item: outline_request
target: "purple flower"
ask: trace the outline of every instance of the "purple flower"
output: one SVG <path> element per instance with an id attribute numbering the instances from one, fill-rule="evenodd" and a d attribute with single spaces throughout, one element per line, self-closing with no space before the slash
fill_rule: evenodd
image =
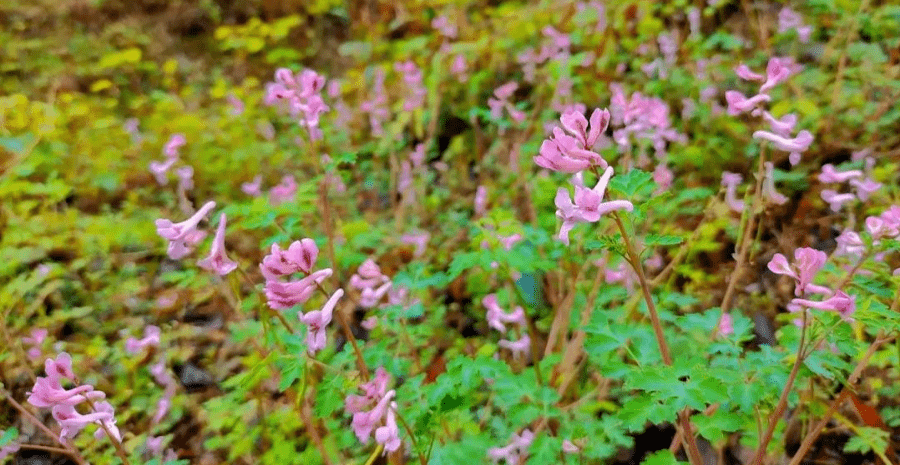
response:
<path id="1" fill-rule="evenodd" d="M 610 112 L 606 109 L 595 109 L 591 115 L 589 122 L 581 112 L 571 111 L 563 114 L 560 118 L 563 128 L 570 134 L 576 138 L 583 148 L 590 149 L 594 146 L 598 139 L 606 130 L 610 121 Z"/>
<path id="2" fill-rule="evenodd" d="M 220 218 L 219 225 L 211 247 L 210 254 L 205 258 L 197 262 L 198 266 L 221 276 L 226 275 L 237 268 L 237 263 L 228 258 L 225 251 L 225 243 L 224 239 L 226 223 L 226 213 L 221 213 Z"/>
<path id="3" fill-rule="evenodd" d="M 298 312 L 298 317 L 308 326 L 307 339 L 307 349 L 311 356 L 326 346 L 326 333 L 325 329 L 332 319 L 333 312 L 338 301 L 342 297 L 344 293 L 343 289 L 337 289 L 322 308 L 321 310 L 312 311 L 304 315 L 302 312 Z"/>
<path id="4" fill-rule="evenodd" d="M 258 175 L 254 177 L 253 181 L 244 183 L 241 185 L 241 189 L 245 194 L 253 196 L 261 196 L 261 186 L 262 176 Z"/>
<path id="5" fill-rule="evenodd" d="M 767 140 L 771 142 L 776 149 L 788 152 L 802 152 L 808 149 L 813 140 L 813 136 L 809 131 L 803 130 L 798 133 L 796 137 L 792 139 L 773 133 L 766 131 L 755 131 L 752 138 Z"/>
<path id="6" fill-rule="evenodd" d="M 529 336 L 526 332 L 521 338 L 515 341 L 507 340 L 505 339 L 498 341 L 498 346 L 510 350 L 514 358 L 526 357 L 530 350 L 531 341 Z"/>
<path id="7" fill-rule="evenodd" d="M 770 123 L 771 128 L 774 133 L 787 138 L 793 131 L 798 119 L 795 114 L 788 114 L 779 119 L 777 119 L 767 111 L 763 111 L 763 118 Z"/>
<path id="8" fill-rule="evenodd" d="M 850 180 L 850 184 L 855 187 L 857 196 L 861 201 L 865 201 L 876 191 L 881 188 L 882 184 L 870 178 L 865 178 L 864 180 L 852 179 Z"/>
<path id="9" fill-rule="evenodd" d="M 166 185 L 168 181 L 167 173 L 177 161 L 177 158 L 169 158 L 162 162 L 158 162 L 154 161 L 150 163 L 149 168 L 159 185 Z"/>
<path id="10" fill-rule="evenodd" d="M 367 287 L 361 290 L 359 301 L 359 305 L 364 308 L 370 308 L 375 307 L 378 303 L 388 292 L 392 286 L 391 282 L 386 282 L 377 288 Z"/>
<path id="11" fill-rule="evenodd" d="M 27 355 L 33 360 L 39 359 L 41 355 L 41 345 L 48 335 L 48 330 L 41 328 L 31 330 L 30 336 L 22 337 L 22 343 L 25 345 L 31 346 L 28 350 Z"/>
<path id="12" fill-rule="evenodd" d="M 834 253 L 834 254 L 839 256 L 848 255 L 857 257 L 861 257 L 865 251 L 866 247 L 859 234 L 851 230 L 846 230 L 839 235 L 836 239 L 838 245 Z"/>
<path id="13" fill-rule="evenodd" d="M 399 437 L 399 429 L 396 422 L 395 413 L 397 406 L 395 402 L 391 402 L 386 414 L 384 426 L 380 427 L 375 430 L 375 436 L 376 442 L 384 445 L 384 453 L 397 451 L 401 444 Z"/>
<path id="14" fill-rule="evenodd" d="M 376 263 L 371 259 L 366 259 L 359 267 L 356 274 L 352 275 L 350 279 L 349 284 L 355 288 L 362 290 L 366 288 L 373 288 L 390 280 L 388 277 L 382 274 L 380 269 Z"/>
<path id="15" fill-rule="evenodd" d="M 169 159 L 173 159 L 178 157 L 180 148 L 186 144 L 186 137 L 182 134 L 178 133 L 172 135 L 169 140 L 164 147 L 164 153 Z"/>
<path id="16" fill-rule="evenodd" d="M 755 81 L 763 81 L 766 76 L 753 72 L 746 64 L 740 63 L 734 70 L 738 77 L 744 80 Z"/>
<path id="17" fill-rule="evenodd" d="M 187 233 L 182 239 L 171 241 L 167 248 L 167 256 L 173 260 L 177 260 L 183 258 L 191 253 L 196 245 L 205 238 L 207 234 L 205 231 L 195 229 Z"/>
<path id="18" fill-rule="evenodd" d="M 763 181 L 762 190 L 764 197 L 773 203 L 778 205 L 782 205 L 788 201 L 788 198 L 776 190 L 774 182 L 774 166 L 772 162 L 765 162 L 765 173 Z"/>
<path id="19" fill-rule="evenodd" d="M 194 169 L 190 166 L 184 166 L 176 169 L 176 174 L 179 179 L 179 189 L 186 191 L 190 190 L 194 187 L 193 180 Z"/>
<path id="20" fill-rule="evenodd" d="M 297 191 L 297 185 L 294 177 L 289 175 L 283 177 L 281 183 L 273 187 L 270 191 L 270 201 L 273 205 L 277 205 L 289 201 L 293 199 Z"/>
<path id="21" fill-rule="evenodd" d="M 99 391 L 95 391 L 92 385 L 82 385 L 68 390 L 61 387 L 60 379 L 48 374 L 48 377 L 37 377 L 35 384 L 30 392 L 29 390 L 27 400 L 30 404 L 40 408 L 47 408 L 59 404 L 74 405 L 80 403 L 88 398 L 93 399 L 101 399 L 105 397 L 104 393 Z"/>

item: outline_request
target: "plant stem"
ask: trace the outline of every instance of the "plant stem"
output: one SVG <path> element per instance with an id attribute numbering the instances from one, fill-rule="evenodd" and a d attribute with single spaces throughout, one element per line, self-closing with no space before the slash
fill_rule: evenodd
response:
<path id="1" fill-rule="evenodd" d="M 866 353 L 858 363 L 844 385 L 840 393 L 831 403 L 828 410 L 811 431 L 804 438 L 800 446 L 793 456 L 789 465 L 799 465 L 799 464 L 837 410 L 843 403 L 850 394 L 850 390 L 855 384 L 869 360 L 881 345 L 894 339 L 894 336 L 884 338 L 881 331 L 872 344 L 871 344 Z"/>
<path id="2" fill-rule="evenodd" d="M 395 408 L 394 411 L 396 417 L 404 428 L 404 429 L 410 437 L 411 444 L 414 450 L 415 449 L 420 461 L 422 465 L 427 465 L 427 461 L 424 455 L 419 450 L 417 442 L 413 433 L 409 425 Z"/>
<path id="3" fill-rule="evenodd" d="M 663 332 L 661 323 L 653 301 L 644 271 L 639 257 L 618 214 L 614 212 L 612 215 L 623 237 L 630 263 L 638 276 L 644 298 L 647 304 L 648 311 L 663 361 L 668 366 L 674 364 Z M 696 443 L 690 421 L 688 408 L 678 413 L 679 422 L 683 432 L 684 445 L 691 465 L 703 465 L 703 460 Z"/>
<path id="4" fill-rule="evenodd" d="M 70 445 L 61 441 L 58 435 L 52 431 L 13 398 L 11 394 L 4 389 L 0 388 L 0 395 L 3 395 L 8 402 L 24 417 L 30 422 L 59 444 L 66 450 L 79 465 L 90 465 L 81 455 L 77 449 Z"/>
<path id="5" fill-rule="evenodd" d="M 792 388 L 800 367 L 806 355 L 803 351 L 803 347 L 806 339 L 807 317 L 807 309 L 803 309 L 803 314 L 801 335 L 794 364 L 774 410 L 770 415 L 767 428 L 759 443 L 753 459 L 750 465 L 761 465 L 764 458 L 767 446 L 771 440 L 776 426 L 787 405 L 788 396 Z"/>

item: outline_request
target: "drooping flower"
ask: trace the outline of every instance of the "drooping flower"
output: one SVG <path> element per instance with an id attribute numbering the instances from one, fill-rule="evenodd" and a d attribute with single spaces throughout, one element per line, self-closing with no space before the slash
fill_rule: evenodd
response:
<path id="1" fill-rule="evenodd" d="M 829 203 L 831 210 L 835 212 L 839 211 L 845 203 L 853 201 L 857 199 L 856 195 L 849 193 L 845 193 L 841 194 L 834 190 L 830 189 L 824 189 L 820 194 L 822 199 Z"/>
<path id="2" fill-rule="evenodd" d="M 818 176 L 819 181 L 825 183 L 832 183 L 845 182 L 855 178 L 861 178 L 865 175 L 859 170 L 853 170 L 839 171 L 831 164 L 826 164 L 822 166 L 821 172 Z"/>
<path id="3" fill-rule="evenodd" d="M 763 111 L 763 118 L 769 123 L 773 133 L 787 138 L 793 131 L 798 119 L 795 114 L 788 114 L 779 119 L 777 119 L 767 111 Z"/>
<path id="4" fill-rule="evenodd" d="M 219 225 L 211 247 L 209 256 L 197 262 L 198 266 L 221 276 L 226 275 L 237 268 L 237 263 L 227 257 L 225 250 L 225 245 L 224 238 L 226 222 L 226 213 L 221 213 L 220 218 Z"/>
<path id="5" fill-rule="evenodd" d="M 540 148 L 540 155 L 534 158 L 535 163 L 544 168 L 559 172 L 576 173 L 595 165 L 603 169 L 608 168 L 608 163 L 598 154 L 591 149 L 601 135 L 607 129 L 610 119 L 610 113 L 606 110 L 595 109 L 590 118 L 590 123 L 579 111 L 572 111 L 562 114 L 560 118 L 563 128 L 554 127 L 552 131 L 553 135 L 550 139 L 544 140 Z"/>
<path id="6" fill-rule="evenodd" d="M 770 101 L 771 97 L 766 94 L 758 94 L 750 98 L 748 98 L 740 92 L 731 90 L 725 93 L 726 100 L 728 104 L 728 115 L 735 116 L 748 111 L 754 112 L 759 104 Z"/>
<path id="7" fill-rule="evenodd" d="M 344 293 L 343 289 L 337 289 L 325 304 L 321 310 L 312 311 L 304 315 L 302 312 L 298 312 L 298 317 L 308 326 L 307 339 L 307 349 L 310 354 L 313 355 L 324 348 L 326 344 L 326 333 L 325 329 L 332 319 L 333 312 L 338 301 L 342 297 Z"/>
<path id="8" fill-rule="evenodd" d="M 764 166 L 765 168 L 765 173 L 762 185 L 762 193 L 765 198 L 775 204 L 782 205 L 788 201 L 788 198 L 776 190 L 774 182 L 774 166 L 772 162 L 765 162 Z"/>
<path id="9" fill-rule="evenodd" d="M 752 138 L 766 140 L 771 142 L 776 149 L 788 152 L 802 152 L 808 149 L 813 140 L 812 134 L 807 129 L 799 132 L 795 138 L 787 138 L 771 132 L 765 131 L 755 131 Z"/>

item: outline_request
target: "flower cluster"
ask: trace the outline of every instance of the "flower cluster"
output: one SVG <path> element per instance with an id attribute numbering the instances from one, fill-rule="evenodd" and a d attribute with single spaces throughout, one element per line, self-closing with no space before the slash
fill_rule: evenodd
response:
<path id="1" fill-rule="evenodd" d="M 402 75 L 402 79 L 407 89 L 407 93 L 403 103 L 403 111 L 413 111 L 424 106 L 427 89 L 424 87 L 422 70 L 412 61 L 405 62 L 395 63 L 394 67 L 396 71 Z"/>
<path id="2" fill-rule="evenodd" d="M 178 133 L 171 136 L 163 149 L 165 159 L 160 162 L 154 161 L 150 163 L 149 168 L 159 185 L 166 185 L 168 182 L 168 171 L 179 161 L 180 150 L 186 143 L 186 137 L 182 134 Z M 193 169 L 189 166 L 183 166 L 176 170 L 179 180 L 180 190 L 185 191 L 192 188 L 192 181 Z"/>
<path id="3" fill-rule="evenodd" d="M 268 305 L 275 310 L 287 309 L 304 303 L 310 299 L 312 295 L 325 279 L 331 276 L 332 272 L 330 268 L 314 271 L 315 263 L 318 256 L 318 248 L 312 239 L 306 238 L 292 243 L 284 250 L 276 244 L 272 245 L 270 254 L 265 257 L 259 266 L 266 281 L 264 288 Z M 331 322 L 336 305 L 344 293 L 343 289 L 337 289 L 329 298 L 321 309 L 305 314 L 298 310 L 298 317 L 307 327 L 307 349 L 310 354 L 315 354 L 326 346 L 326 328 Z M 307 275 L 299 280 L 283 282 L 279 279 L 296 273 L 301 273 Z"/>
<path id="4" fill-rule="evenodd" d="M 116 425 L 113 407 L 107 402 L 94 402 L 106 398 L 103 392 L 94 390 L 93 386 L 87 384 L 68 389 L 62 387 L 62 380 L 75 381 L 71 356 L 63 351 L 54 359 L 46 358 L 45 365 L 46 377 L 38 377 L 33 388 L 28 394 L 28 403 L 39 408 L 50 408 L 53 416 L 61 428 L 59 440 L 64 442 L 68 438 L 73 438 L 89 424 L 99 424 L 111 433 L 116 441 L 121 441 L 121 435 Z M 78 412 L 75 407 L 85 402 L 91 406 L 92 412 L 85 414 Z M 104 429 L 98 429 L 94 436 L 99 440 L 105 434 Z"/>
<path id="5" fill-rule="evenodd" d="M 866 172 L 855 170 L 838 171 L 832 164 L 822 165 L 822 170 L 818 177 L 820 182 L 832 184 L 841 183 L 847 183 L 853 188 L 854 192 L 841 193 L 834 189 L 823 189 L 819 195 L 828 203 L 832 211 L 837 212 L 846 203 L 858 200 L 865 201 L 883 185 L 871 178 L 871 172 L 875 162 L 874 157 L 864 156 Z"/>
<path id="6" fill-rule="evenodd" d="M 359 304 L 362 307 L 368 309 L 376 306 L 381 299 L 386 295 L 391 288 L 391 282 L 389 278 L 381 272 L 380 267 L 371 259 L 367 259 L 358 268 L 357 273 L 351 276 L 349 283 L 352 287 L 360 291 Z"/>
<path id="7" fill-rule="evenodd" d="M 401 445 L 396 417 L 397 404 L 393 400 L 397 393 L 393 390 L 387 390 L 387 385 L 390 379 L 388 374 L 383 367 L 378 367 L 372 380 L 361 385 L 363 395 L 348 395 L 345 400 L 345 409 L 347 413 L 352 414 L 351 426 L 358 439 L 364 444 L 368 443 L 374 430 L 375 441 L 383 445 L 385 453 L 396 451 Z"/>
<path id="8" fill-rule="evenodd" d="M 183 222 L 175 223 L 167 219 L 157 219 L 155 223 L 158 235 L 169 241 L 168 250 L 168 256 L 173 259 L 180 259 L 191 253 L 195 245 L 206 236 L 206 232 L 196 229 L 200 222 L 216 205 L 214 201 L 209 201 L 189 218 Z M 220 216 L 219 225 L 211 247 L 210 254 L 197 262 L 198 266 L 222 276 L 234 271 L 237 267 L 237 263 L 228 258 L 225 249 L 224 237 L 226 224 L 226 216 L 223 212 Z"/>
<path id="9" fill-rule="evenodd" d="M 268 105 L 273 105 L 281 103 L 286 107 L 291 116 L 297 118 L 300 125 L 307 128 L 312 140 L 317 140 L 321 138 L 321 132 L 318 128 L 320 115 L 330 109 L 324 102 L 320 94 L 325 85 L 325 78 L 312 70 L 306 69 L 297 74 L 286 68 L 280 68 L 275 73 L 275 81 L 267 84 L 266 89 L 266 94 L 264 102 Z"/>
<path id="10" fill-rule="evenodd" d="M 794 312 L 806 308 L 814 308 L 822 310 L 836 312 L 846 321 L 852 321 L 851 315 L 855 312 L 855 297 L 850 296 L 841 290 L 832 291 L 830 288 L 812 283 L 816 274 L 824 265 L 827 260 L 827 255 L 823 252 L 807 247 L 795 249 L 793 263 L 789 264 L 785 256 L 779 253 L 775 254 L 768 264 L 768 269 L 774 273 L 792 277 L 795 281 L 795 297 L 788 306 L 788 310 Z M 802 298 L 808 294 L 822 294 L 828 296 L 824 301 L 814 301 Z"/>
<path id="11" fill-rule="evenodd" d="M 755 116 L 762 116 L 770 125 L 770 131 L 759 130 L 753 133 L 753 138 L 769 141 L 778 150 L 788 152 L 791 165 L 796 165 L 800 161 L 802 152 L 806 151 L 813 141 L 813 135 L 808 131 L 804 129 L 791 138 L 797 119 L 796 115 L 789 114 L 779 119 L 758 107 L 762 104 L 771 101 L 769 91 L 795 73 L 799 72 L 799 67 L 790 58 L 771 57 L 768 63 L 765 76 L 754 72 L 744 64 L 740 64 L 735 70 L 738 77 L 748 81 L 763 81 L 757 95 L 749 98 L 737 91 L 727 91 L 725 95 L 728 105 L 728 112 L 732 117 L 748 111 Z"/>
<path id="12" fill-rule="evenodd" d="M 526 116 L 525 113 L 515 107 L 509 100 L 517 89 L 518 85 L 515 81 L 510 81 L 494 90 L 493 97 L 489 98 L 488 103 L 492 118 L 497 119 L 501 118 L 504 109 L 515 122 L 523 122 Z"/>

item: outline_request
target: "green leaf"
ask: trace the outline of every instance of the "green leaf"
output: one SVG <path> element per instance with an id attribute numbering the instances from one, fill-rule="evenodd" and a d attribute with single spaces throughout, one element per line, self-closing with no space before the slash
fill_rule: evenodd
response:
<path id="1" fill-rule="evenodd" d="M 647 465 L 676 465 L 680 463 L 686 463 L 684 462 L 679 462 L 675 457 L 673 453 L 668 449 L 662 449 L 662 450 L 655 452 L 650 455 L 646 457 L 642 464 Z"/>
<path id="2" fill-rule="evenodd" d="M 655 185 L 652 179 L 652 174 L 638 169 L 632 169 L 626 173 L 614 176 L 609 183 L 609 189 L 613 190 L 621 194 L 624 199 L 634 199 L 638 194 L 647 195 L 652 191 Z"/>
<path id="3" fill-rule="evenodd" d="M 15 440 L 19 435 L 19 431 L 15 428 L 11 428 L 4 431 L 2 435 L 0 435 L 0 447 L 6 446 Z"/>
<path id="4" fill-rule="evenodd" d="M 857 435 L 850 438 L 844 446 L 844 452 L 865 454 L 871 451 L 883 452 L 887 449 L 890 433 L 880 428 L 866 427 L 857 427 Z"/>
<path id="5" fill-rule="evenodd" d="M 644 240 L 644 244 L 646 247 L 665 246 L 671 246 L 681 244 L 683 241 L 683 239 L 679 237 L 671 235 L 666 235 L 648 234 Z"/>

